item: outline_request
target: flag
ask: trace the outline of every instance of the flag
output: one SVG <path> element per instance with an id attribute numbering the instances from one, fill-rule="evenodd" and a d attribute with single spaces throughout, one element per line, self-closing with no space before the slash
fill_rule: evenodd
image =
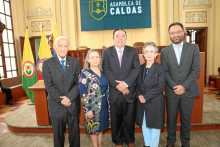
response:
<path id="1" fill-rule="evenodd" d="M 46 60 L 48 58 L 52 57 L 51 51 L 48 44 L 45 33 L 44 28 L 42 28 L 42 33 L 40 45 L 38 53 L 37 64 L 37 72 L 38 78 L 39 80 L 43 80 L 42 73 L 42 68 L 44 60 Z"/>
<path id="2" fill-rule="evenodd" d="M 57 29 L 57 23 L 55 23 L 55 25 L 53 37 L 53 56 L 56 56 L 55 46 L 55 42 L 58 36 Z"/>
<path id="3" fill-rule="evenodd" d="M 28 90 L 28 87 L 33 86 L 38 80 L 37 74 L 35 66 L 35 62 L 33 56 L 30 44 L 28 34 L 28 29 L 26 29 L 25 39 L 24 44 L 23 53 L 22 70 L 22 86 L 25 91 L 27 95 L 30 99 L 33 104 L 34 102 L 34 94 L 33 90 Z"/>

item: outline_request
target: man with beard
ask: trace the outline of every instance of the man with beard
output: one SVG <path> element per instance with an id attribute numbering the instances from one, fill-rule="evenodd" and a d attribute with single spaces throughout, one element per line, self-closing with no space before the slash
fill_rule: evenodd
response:
<path id="1" fill-rule="evenodd" d="M 200 54 L 199 49 L 197 45 L 188 43 L 183 41 L 184 39 L 184 29 L 182 23 L 176 22 L 170 25 L 168 30 L 170 39 L 172 44 L 161 50 L 161 62 L 165 69 L 165 76 L 166 86 L 165 90 L 167 110 L 167 127 L 168 131 L 167 142 L 167 147 L 173 147 L 176 141 L 176 125 L 177 119 L 178 109 L 180 109 L 181 126 L 180 136 L 181 142 L 183 147 L 189 147 L 191 122 L 191 118 L 195 97 L 200 94 L 200 90 L 198 85 L 197 78 L 200 72 Z"/>

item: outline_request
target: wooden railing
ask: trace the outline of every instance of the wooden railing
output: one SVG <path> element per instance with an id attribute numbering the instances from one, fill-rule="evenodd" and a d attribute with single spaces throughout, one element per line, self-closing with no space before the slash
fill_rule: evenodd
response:
<path id="1" fill-rule="evenodd" d="M 78 59 L 82 68 L 83 68 L 83 67 L 85 60 L 86 55 L 89 50 L 87 49 L 83 49 L 85 50 L 69 50 L 68 52 L 68 56 L 74 57 L 74 58 Z M 142 54 L 142 50 L 143 48 L 144 47 L 140 46 L 135 48 L 138 50 L 138 54 Z M 158 51 L 159 53 L 162 49 L 163 48 L 167 46 L 158 46 L 159 51 Z M 105 49 L 97 49 L 102 56 L 102 51 Z"/>

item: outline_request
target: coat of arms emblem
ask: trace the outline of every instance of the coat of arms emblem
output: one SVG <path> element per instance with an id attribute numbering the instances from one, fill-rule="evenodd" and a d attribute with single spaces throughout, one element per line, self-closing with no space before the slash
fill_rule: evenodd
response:
<path id="1" fill-rule="evenodd" d="M 100 20 L 106 15 L 107 11 L 107 0 L 89 0 L 89 12 L 91 16 L 95 19 L 99 21 Z"/>

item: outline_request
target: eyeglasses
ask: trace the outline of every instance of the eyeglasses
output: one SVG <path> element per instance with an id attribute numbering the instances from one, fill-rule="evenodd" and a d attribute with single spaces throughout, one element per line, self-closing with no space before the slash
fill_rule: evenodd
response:
<path id="1" fill-rule="evenodd" d="M 155 53 L 155 51 L 144 51 L 144 54 L 151 54 Z"/>
<path id="2" fill-rule="evenodd" d="M 170 35 L 174 35 L 177 34 L 178 35 L 182 33 L 184 31 L 178 31 L 174 32 L 169 32 Z"/>

